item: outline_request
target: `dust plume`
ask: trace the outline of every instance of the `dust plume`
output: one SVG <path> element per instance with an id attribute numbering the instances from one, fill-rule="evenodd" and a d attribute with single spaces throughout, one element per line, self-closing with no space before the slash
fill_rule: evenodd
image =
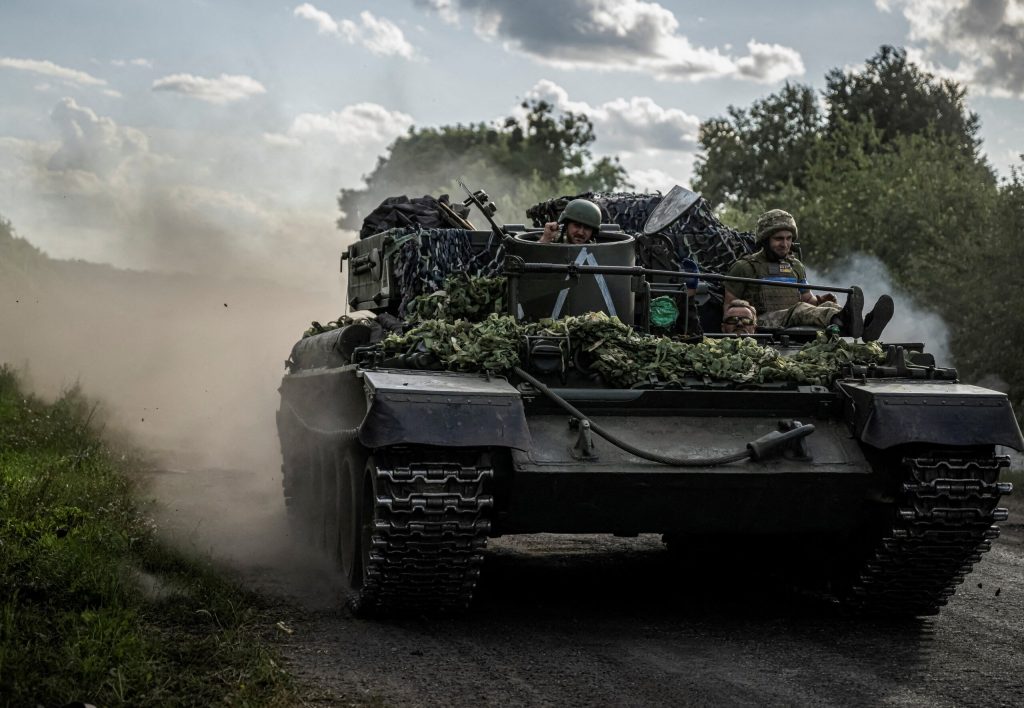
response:
<path id="1" fill-rule="evenodd" d="M 52 260 L 4 230 L 0 232 L 0 360 L 22 370 L 32 390 L 45 397 L 53 397 L 78 382 L 86 395 L 99 401 L 109 433 L 125 434 L 157 463 L 147 488 L 160 504 L 155 518 L 168 535 L 190 548 L 237 563 L 241 568 L 294 566 L 283 510 L 280 481 L 280 460 L 275 423 L 279 385 L 290 348 L 313 319 L 328 322 L 344 312 L 342 286 L 334 260 L 309 264 L 332 273 L 333 287 L 317 289 L 290 288 L 265 280 L 129 271 L 84 262 Z M 339 233 L 337 251 L 342 249 L 343 237 Z"/>
<path id="2" fill-rule="evenodd" d="M 932 352 L 939 366 L 954 366 L 949 343 L 950 336 L 948 326 L 936 313 L 929 311 L 925 305 L 916 301 L 905 291 L 895 285 L 885 265 L 875 257 L 862 254 L 856 254 L 839 262 L 820 277 L 809 271 L 807 281 L 840 286 L 859 285 L 865 294 L 865 315 L 883 293 L 893 296 L 895 307 L 893 319 L 886 327 L 881 338 L 883 342 L 924 343 L 926 352 Z"/>

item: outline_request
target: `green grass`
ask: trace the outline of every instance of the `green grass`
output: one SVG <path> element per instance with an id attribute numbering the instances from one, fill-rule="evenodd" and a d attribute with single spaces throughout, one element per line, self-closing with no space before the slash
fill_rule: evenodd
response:
<path id="1" fill-rule="evenodd" d="M 268 608 L 221 577 L 208 562 L 184 556 L 158 542 L 151 523 L 133 500 L 130 470 L 138 461 L 127 454 L 112 451 L 97 435 L 93 408 L 77 388 L 69 391 L 50 405 L 24 393 L 15 373 L 0 366 L 0 706 L 61 705 L 77 700 L 100 705 L 293 705 L 297 703 L 289 677 L 275 660 L 270 644 L 273 625 Z"/>

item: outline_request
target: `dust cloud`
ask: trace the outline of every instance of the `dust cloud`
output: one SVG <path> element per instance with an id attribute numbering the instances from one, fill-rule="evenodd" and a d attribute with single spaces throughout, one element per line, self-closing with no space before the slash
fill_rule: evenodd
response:
<path id="1" fill-rule="evenodd" d="M 221 279 L 207 275 L 129 271 L 78 261 L 56 261 L 30 249 L 19 249 L 24 261 L 12 269 L 10 259 L 0 267 L 0 360 L 21 371 L 33 392 L 50 399 L 77 382 L 87 396 L 98 401 L 108 435 L 126 438 L 154 462 L 154 469 L 144 473 L 143 495 L 157 500 L 154 516 L 166 535 L 190 549 L 238 564 L 244 570 L 300 562 L 289 542 L 280 485 L 280 459 L 275 422 L 279 385 L 290 348 L 314 319 L 323 322 L 337 318 L 345 309 L 337 258 L 308 264 L 315 276 L 291 289 L 267 280 Z M 339 233 L 337 254 L 346 242 Z"/>

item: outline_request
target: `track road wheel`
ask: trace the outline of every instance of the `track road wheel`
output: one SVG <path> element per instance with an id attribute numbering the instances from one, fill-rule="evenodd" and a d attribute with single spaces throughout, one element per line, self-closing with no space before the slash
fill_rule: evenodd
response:
<path id="1" fill-rule="evenodd" d="M 317 498 L 317 487 L 319 483 L 319 453 L 313 441 L 288 407 L 283 406 L 278 413 L 278 426 L 282 457 L 282 485 L 289 526 L 294 537 L 303 541 L 309 541 L 313 536 L 315 527 L 314 518 L 318 515 Z"/>
<path id="2" fill-rule="evenodd" d="M 371 616 L 376 608 L 376 586 L 368 576 L 368 570 L 371 566 L 370 557 L 373 547 L 373 536 L 377 513 L 377 507 L 375 489 L 375 477 L 376 465 L 371 455 L 361 468 L 351 467 L 352 493 L 350 498 L 352 511 L 350 522 L 346 525 L 347 537 L 342 552 L 347 561 L 344 570 L 351 591 L 347 606 L 357 618 Z"/>
<path id="3" fill-rule="evenodd" d="M 360 536 L 361 502 L 366 472 L 366 453 L 361 447 L 355 446 L 338 456 L 336 493 L 332 501 L 335 506 L 335 560 L 342 571 L 350 588 L 354 588 L 361 579 L 362 570 Z"/>
<path id="4" fill-rule="evenodd" d="M 339 495 L 339 452 L 334 446 L 322 445 L 319 451 L 319 472 L 318 486 L 319 496 L 316 500 L 319 511 L 317 520 L 316 537 L 317 544 L 331 554 L 334 553 L 339 535 L 339 512 L 337 500 Z"/>

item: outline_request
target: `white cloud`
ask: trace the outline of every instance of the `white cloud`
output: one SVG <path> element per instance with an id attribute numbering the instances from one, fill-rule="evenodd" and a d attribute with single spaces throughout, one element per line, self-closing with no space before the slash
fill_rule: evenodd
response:
<path id="1" fill-rule="evenodd" d="M 263 136 L 270 144 L 294 146 L 316 139 L 325 138 L 342 145 L 363 145 L 367 143 L 378 144 L 382 147 L 406 131 L 413 123 L 412 117 L 399 111 L 391 111 L 377 104 L 369 103 L 359 103 L 344 108 L 340 111 L 324 114 L 306 113 L 296 116 L 285 134 L 268 133 Z"/>
<path id="2" fill-rule="evenodd" d="M 688 185 L 698 145 L 699 118 L 680 109 L 662 107 L 649 97 L 617 98 L 597 105 L 571 100 L 566 90 L 552 81 L 542 80 L 526 93 L 526 98 L 544 100 L 559 110 L 585 114 L 594 125 L 597 138 L 592 147 L 595 157 L 610 156 L 618 157 L 634 186 L 641 191 L 668 190 L 675 184 Z M 510 112 L 520 118 L 524 117 L 525 111 L 519 105 Z"/>
<path id="3" fill-rule="evenodd" d="M 585 114 L 594 124 L 599 146 L 606 151 L 692 151 L 696 149 L 700 119 L 677 108 L 664 108 L 648 97 L 617 98 L 598 105 L 591 105 L 584 102 L 571 101 L 565 89 L 548 80 L 541 80 L 525 95 L 529 99 L 545 100 L 560 110 Z M 517 108 L 518 115 L 522 115 L 522 108 Z"/>
<path id="4" fill-rule="evenodd" d="M 629 177 L 637 191 L 648 193 L 658 191 L 665 193 L 677 184 L 684 185 L 688 184 L 680 177 L 689 172 L 689 169 L 683 170 L 676 174 L 671 174 L 659 168 L 642 168 L 629 171 Z"/>
<path id="5" fill-rule="evenodd" d="M 437 13 L 444 22 L 451 25 L 459 25 L 459 16 L 454 4 L 454 0 L 414 0 L 415 5 L 429 9 Z"/>
<path id="6" fill-rule="evenodd" d="M 314 22 L 317 26 L 318 33 L 323 34 L 340 34 L 341 30 L 337 22 L 333 19 L 329 13 L 323 11 L 308 3 L 305 3 L 296 7 L 293 12 L 294 16 L 300 17 Z"/>
<path id="7" fill-rule="evenodd" d="M 95 86 L 104 86 L 108 83 L 102 79 L 97 78 L 85 72 L 61 66 L 47 60 L 20 59 L 7 57 L 0 57 L 0 67 L 26 71 L 82 85 Z"/>
<path id="8" fill-rule="evenodd" d="M 65 97 L 51 111 L 51 119 L 57 127 L 61 140 L 59 149 L 47 161 L 47 169 L 53 171 L 79 171 L 102 175 L 108 175 L 119 169 L 128 158 L 148 152 L 148 140 L 144 134 L 134 129 L 120 127 L 111 118 L 98 116 L 91 108 L 80 106 L 74 99 Z"/>
<path id="9" fill-rule="evenodd" d="M 129 60 L 115 59 L 110 61 L 111 65 L 118 67 L 132 66 L 146 68 L 152 68 L 153 65 L 151 61 L 145 58 L 134 58 Z"/>
<path id="10" fill-rule="evenodd" d="M 717 48 L 696 47 L 680 30 L 680 24 L 673 12 L 657 3 L 640 0 L 521 0 L 511 3 L 500 0 L 422 0 L 418 5 L 451 15 L 456 8 L 473 17 L 476 34 L 485 39 L 501 41 L 507 49 L 524 53 L 537 61 L 563 69 L 581 69 L 640 72 L 664 81 L 693 81 L 726 77 L 770 84 L 805 72 L 799 52 L 791 48 L 751 40 L 747 45 L 748 55 L 732 56 Z"/>
<path id="11" fill-rule="evenodd" d="M 265 87 L 258 81 L 248 76 L 223 74 L 215 78 L 200 77 L 189 74 L 174 74 L 155 80 L 152 85 L 153 91 L 166 91 L 180 93 L 210 103 L 222 105 L 252 97 L 266 92 Z"/>
<path id="12" fill-rule="evenodd" d="M 774 83 L 785 79 L 791 76 L 804 74 L 805 70 L 800 54 L 795 50 L 776 44 L 764 44 L 751 40 L 747 45 L 749 55 L 736 60 L 736 67 L 739 74 L 745 77 L 764 83 Z"/>
<path id="13" fill-rule="evenodd" d="M 328 13 L 309 3 L 305 3 L 296 7 L 293 12 L 294 16 L 311 21 L 316 25 L 318 33 L 334 36 L 345 40 L 350 44 L 359 44 L 372 53 L 381 56 L 398 56 L 411 60 L 415 53 L 414 47 L 407 41 L 401 29 L 389 20 L 377 17 L 368 11 L 360 12 L 358 23 L 348 19 L 336 20 Z"/>
<path id="14" fill-rule="evenodd" d="M 974 92 L 996 96 L 1024 98 L 1024 4 L 1019 0 L 876 0 L 876 7 L 883 12 L 901 11 L 911 27 L 907 38 L 921 46 L 908 48 L 908 56 L 933 73 L 953 79 L 970 87 Z M 945 60 L 954 56 L 956 64 L 950 67 Z"/>

